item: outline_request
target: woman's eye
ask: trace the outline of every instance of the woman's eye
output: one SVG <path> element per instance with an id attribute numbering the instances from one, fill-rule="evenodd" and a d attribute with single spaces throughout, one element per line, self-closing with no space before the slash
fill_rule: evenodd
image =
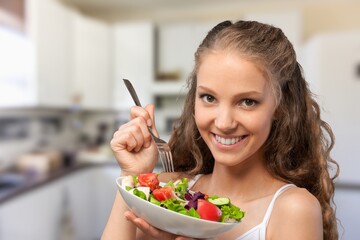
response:
<path id="1" fill-rule="evenodd" d="M 257 103 L 257 101 L 250 99 L 246 99 L 242 101 L 241 105 L 242 105 L 247 108 L 249 108 L 255 106 Z"/>
<path id="2" fill-rule="evenodd" d="M 200 97 L 204 102 L 208 102 L 211 103 L 215 101 L 215 98 L 213 96 L 206 94 L 202 95 Z"/>

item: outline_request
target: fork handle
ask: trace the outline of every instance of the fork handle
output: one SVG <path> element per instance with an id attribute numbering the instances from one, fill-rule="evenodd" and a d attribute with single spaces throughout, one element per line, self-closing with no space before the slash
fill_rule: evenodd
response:
<path id="1" fill-rule="evenodd" d="M 127 79 L 123 79 L 124 82 L 133 100 L 136 105 L 142 107 L 139 99 L 133 86 L 129 80 Z M 156 139 L 157 138 L 154 134 L 151 128 L 149 126 L 148 129 L 152 137 Z"/>
<path id="2" fill-rule="evenodd" d="M 133 86 L 129 80 L 125 79 L 123 79 L 124 82 L 133 100 L 136 105 L 142 107 L 142 106 L 139 99 Z"/>

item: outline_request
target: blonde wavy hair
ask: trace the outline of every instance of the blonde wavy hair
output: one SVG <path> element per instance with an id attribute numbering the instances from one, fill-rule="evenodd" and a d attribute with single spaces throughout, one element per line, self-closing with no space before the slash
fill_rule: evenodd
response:
<path id="1" fill-rule="evenodd" d="M 191 174 L 204 173 L 211 173 L 214 165 L 214 159 L 206 144 L 201 138 L 194 119 L 194 109 L 197 80 L 197 72 L 202 59 L 211 50 L 222 50 L 236 52 L 242 57 L 257 63 L 263 70 L 270 82 L 277 102 L 277 108 L 271 131 L 265 145 L 265 161 L 268 171 L 276 178 L 293 183 L 299 187 L 305 188 L 315 196 L 321 204 L 323 217 L 324 239 L 329 240 L 338 239 L 337 223 L 333 207 L 334 181 L 339 172 L 338 164 L 329 156 L 334 143 L 334 135 L 328 124 L 321 119 L 320 109 L 303 76 L 301 67 L 297 61 L 293 46 L 281 30 L 273 26 L 253 21 L 238 21 L 234 23 L 226 21 L 214 27 L 208 34 L 200 45 L 195 54 L 195 67 L 187 82 L 189 90 L 181 117 L 175 126 L 170 142 L 173 153 L 175 166 L 177 171 L 186 171 Z M 333 168 L 333 175 L 329 173 L 329 168 Z"/>

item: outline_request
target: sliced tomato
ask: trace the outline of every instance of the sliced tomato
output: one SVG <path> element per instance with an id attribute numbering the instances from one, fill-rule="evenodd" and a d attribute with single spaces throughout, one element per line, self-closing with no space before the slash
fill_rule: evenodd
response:
<path id="1" fill-rule="evenodd" d="M 172 198 L 173 194 L 173 190 L 172 187 L 164 187 L 156 189 L 152 192 L 152 193 L 155 199 L 159 201 L 163 201 Z"/>
<path id="2" fill-rule="evenodd" d="M 222 213 L 220 209 L 217 206 L 210 202 L 206 200 L 202 199 L 198 199 L 197 211 L 199 214 L 201 219 L 202 219 L 213 221 L 217 221 L 216 222 L 220 220 Z"/>
<path id="3" fill-rule="evenodd" d="M 155 190 L 155 189 L 159 188 L 159 181 L 156 173 L 143 173 L 138 175 L 138 181 L 140 185 L 141 186 L 145 187 L 149 187 L 151 191 Z"/>

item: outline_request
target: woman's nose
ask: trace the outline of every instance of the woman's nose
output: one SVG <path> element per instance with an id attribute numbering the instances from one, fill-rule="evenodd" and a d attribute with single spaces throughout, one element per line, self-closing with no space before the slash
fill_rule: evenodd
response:
<path id="1" fill-rule="evenodd" d="M 215 126 L 219 129 L 223 131 L 227 131 L 235 129 L 237 126 L 237 122 L 234 118 L 231 110 L 226 108 L 227 109 L 220 109 L 217 114 L 215 121 Z"/>

